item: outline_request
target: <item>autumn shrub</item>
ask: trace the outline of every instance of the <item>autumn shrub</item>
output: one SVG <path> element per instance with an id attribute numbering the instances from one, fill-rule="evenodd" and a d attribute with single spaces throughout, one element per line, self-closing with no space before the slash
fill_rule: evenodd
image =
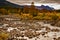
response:
<path id="1" fill-rule="evenodd" d="M 54 20 L 57 20 L 59 17 L 57 15 L 53 15 L 51 18 Z"/>
<path id="2" fill-rule="evenodd" d="M 33 19 L 33 16 L 29 14 L 22 14 L 19 16 L 23 19 Z"/>
<path id="3" fill-rule="evenodd" d="M 40 20 L 44 19 L 43 18 L 42 16 L 35 16 L 37 17 L 33 17 L 33 19 Z"/>
<path id="4" fill-rule="evenodd" d="M 7 40 L 9 36 L 9 34 L 7 33 L 1 32 L 0 35 L 0 40 Z"/>

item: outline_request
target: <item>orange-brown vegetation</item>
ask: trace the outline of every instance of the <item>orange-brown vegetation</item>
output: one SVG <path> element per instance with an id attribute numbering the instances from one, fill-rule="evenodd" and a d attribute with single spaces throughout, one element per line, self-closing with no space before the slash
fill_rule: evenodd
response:
<path id="1" fill-rule="evenodd" d="M 0 40 L 7 40 L 8 39 L 9 35 L 8 33 L 0 32 Z"/>
<path id="2" fill-rule="evenodd" d="M 55 20 L 60 19 L 60 14 L 59 10 L 45 10 L 47 9 L 40 10 L 36 9 L 34 5 L 34 3 L 33 1 L 30 7 L 26 6 L 23 8 L 14 8 L 10 7 L 6 8 L 2 7 L 0 9 L 0 14 L 5 15 L 7 15 L 14 14 L 14 15 L 23 19 L 32 19 L 45 20 L 53 20 L 51 19 Z"/>

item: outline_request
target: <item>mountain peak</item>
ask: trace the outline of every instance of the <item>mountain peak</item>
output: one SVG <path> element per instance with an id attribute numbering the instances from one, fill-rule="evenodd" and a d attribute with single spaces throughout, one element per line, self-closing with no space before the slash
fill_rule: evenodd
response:
<path id="1" fill-rule="evenodd" d="M 54 8 L 53 7 L 49 7 L 47 4 L 47 6 L 43 5 L 35 7 L 41 10 L 43 9 L 50 10 L 54 10 Z"/>
<path id="2" fill-rule="evenodd" d="M 17 4 L 11 3 L 5 0 L 0 0 L 0 6 L 8 6 L 20 8 L 22 8 L 26 5 L 21 6 L 23 5 L 19 5 Z M 53 10 L 55 9 L 53 8 L 48 6 L 42 5 L 40 6 L 34 6 L 38 9 L 41 10 L 42 9 Z M 29 4 L 28 7 L 30 7 Z"/>

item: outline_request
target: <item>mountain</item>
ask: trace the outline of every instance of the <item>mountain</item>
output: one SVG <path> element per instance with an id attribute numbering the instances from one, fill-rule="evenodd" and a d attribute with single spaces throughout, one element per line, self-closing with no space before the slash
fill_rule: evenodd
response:
<path id="1" fill-rule="evenodd" d="M 7 0 L 0 0 L 0 6 L 4 6 L 6 1 Z"/>
<path id="2" fill-rule="evenodd" d="M 44 9 L 49 10 L 54 10 L 54 8 L 47 6 L 42 5 L 40 6 L 36 6 L 36 8 L 40 10 Z"/>
<path id="3" fill-rule="evenodd" d="M 0 7 L 3 7 L 5 6 L 8 7 L 6 6 L 10 7 L 21 8 L 25 7 L 21 5 L 22 6 L 9 2 L 5 0 L 0 0 Z"/>
<path id="4" fill-rule="evenodd" d="M 22 5 L 15 4 L 7 1 L 5 0 L 0 0 L 0 7 L 5 7 L 6 6 L 18 8 L 24 8 L 25 5 L 22 6 Z M 47 6 L 42 5 L 40 6 L 35 6 L 36 8 L 40 10 L 45 9 L 50 10 L 54 10 L 54 8 Z M 26 5 L 29 7 L 30 7 L 30 5 Z"/>

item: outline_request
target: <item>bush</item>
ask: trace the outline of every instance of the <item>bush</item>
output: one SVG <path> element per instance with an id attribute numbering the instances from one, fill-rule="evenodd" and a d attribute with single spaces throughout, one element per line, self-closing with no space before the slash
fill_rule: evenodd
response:
<path id="1" fill-rule="evenodd" d="M 57 15 L 53 15 L 52 18 L 53 20 L 57 20 L 58 18 L 58 16 Z"/>
<path id="2" fill-rule="evenodd" d="M 0 33 L 0 40 L 8 40 L 6 39 L 10 36 L 9 35 L 8 33 L 2 33 L 4 32 Z"/>

